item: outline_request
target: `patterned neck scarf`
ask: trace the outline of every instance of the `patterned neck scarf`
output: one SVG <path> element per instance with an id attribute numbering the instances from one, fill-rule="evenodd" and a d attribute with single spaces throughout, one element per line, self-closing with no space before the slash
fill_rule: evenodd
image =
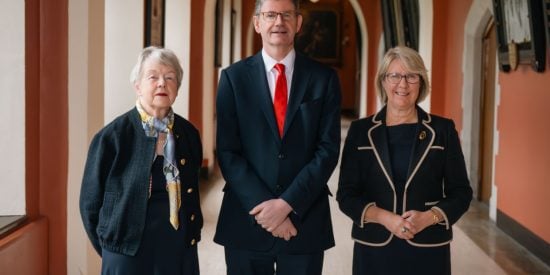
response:
<path id="1" fill-rule="evenodd" d="M 173 132 L 172 130 L 174 122 L 174 111 L 171 109 L 166 117 L 161 120 L 149 115 L 142 107 L 138 100 L 136 103 L 136 107 L 141 117 L 142 125 L 146 135 L 150 137 L 158 137 L 160 133 L 166 133 L 166 141 L 164 145 L 164 155 L 163 172 L 166 178 L 166 188 L 169 194 L 170 218 L 170 222 L 176 231 L 178 229 L 179 225 L 178 213 L 181 205 L 181 186 L 179 172 L 175 158 L 175 142 Z"/>

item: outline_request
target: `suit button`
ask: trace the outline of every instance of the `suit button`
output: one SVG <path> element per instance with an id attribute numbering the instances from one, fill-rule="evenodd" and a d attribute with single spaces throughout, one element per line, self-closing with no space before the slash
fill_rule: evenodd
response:
<path id="1" fill-rule="evenodd" d="M 186 161 L 185 157 L 184 159 L 183 157 L 180 161 L 180 163 L 183 167 L 185 165 Z"/>
<path id="2" fill-rule="evenodd" d="M 194 239 L 192 239 L 190 243 L 192 247 L 193 246 L 196 244 L 196 240 Z"/>
<path id="3" fill-rule="evenodd" d="M 193 221 L 195 220 L 195 216 L 193 213 L 190 217 L 190 220 Z"/>
<path id="4" fill-rule="evenodd" d="M 286 157 L 286 155 L 282 153 L 281 152 L 278 156 L 279 159 L 285 159 Z"/>
<path id="5" fill-rule="evenodd" d="M 282 186 L 280 185 L 276 185 L 275 190 L 276 188 L 277 193 L 278 192 L 282 190 Z"/>
<path id="6" fill-rule="evenodd" d="M 192 193 L 193 192 L 193 188 L 188 188 L 187 191 L 187 193 Z"/>

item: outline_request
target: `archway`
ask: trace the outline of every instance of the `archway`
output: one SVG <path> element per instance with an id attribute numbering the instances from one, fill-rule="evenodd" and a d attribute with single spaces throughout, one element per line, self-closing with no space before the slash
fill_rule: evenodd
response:
<path id="1" fill-rule="evenodd" d="M 488 0 L 474 0 L 470 8 L 465 25 L 463 63 L 463 74 L 464 78 L 462 94 L 463 118 L 462 136 L 461 137 L 465 160 L 474 194 L 478 194 L 479 184 L 479 172 L 480 144 L 478 132 L 481 117 L 480 110 L 480 93 L 482 77 L 481 65 L 482 49 L 482 38 L 487 24 L 492 16 L 492 1 Z M 496 220 L 496 189 L 493 178 L 492 189 L 492 195 L 489 204 L 491 219 Z M 498 98 L 500 91 L 497 80 L 495 86 L 496 97 Z M 498 139 L 498 134 L 495 128 L 495 139 Z M 493 163 L 495 157 L 493 152 Z M 494 141 L 498 144 L 497 140 Z"/>

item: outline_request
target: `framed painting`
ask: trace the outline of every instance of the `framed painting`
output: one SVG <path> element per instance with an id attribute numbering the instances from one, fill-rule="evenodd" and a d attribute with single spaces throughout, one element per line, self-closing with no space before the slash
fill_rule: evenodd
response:
<path id="1" fill-rule="evenodd" d="M 545 68 L 545 58 L 546 46 L 544 24 L 544 15 L 541 6 L 540 0 L 493 0 L 494 10 L 494 15 L 497 27 L 498 57 L 501 70 L 505 72 L 516 69 L 519 64 L 528 64 L 532 65 L 533 69 L 538 72 L 543 72 Z"/>
<path id="2" fill-rule="evenodd" d="M 295 44 L 297 51 L 323 63 L 331 65 L 339 65 L 341 61 L 340 46 L 340 10 L 335 6 L 316 6 L 309 9 L 302 9 L 302 15 L 304 20 L 302 25 L 302 29 L 296 38 Z"/>
<path id="3" fill-rule="evenodd" d="M 145 0 L 145 25 L 144 46 L 158 46 L 163 47 L 164 45 L 165 6 L 165 0 Z"/>

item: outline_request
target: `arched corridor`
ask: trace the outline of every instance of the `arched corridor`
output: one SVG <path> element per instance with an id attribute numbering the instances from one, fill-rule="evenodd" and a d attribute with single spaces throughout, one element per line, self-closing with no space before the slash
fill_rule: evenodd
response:
<path id="1" fill-rule="evenodd" d="M 203 148 L 202 175 L 210 175 L 203 183 L 203 206 L 206 222 L 200 248 L 203 275 L 224 274 L 223 248 L 211 241 L 221 201 L 223 181 L 218 174 L 215 143 L 216 111 L 214 105 L 219 72 L 234 62 L 257 52 L 261 45 L 251 23 L 254 0 L 146 0 L 133 1 L 59 0 L 54 3 L 44 0 L 5 1 L 0 18 L 7 43 L 0 44 L 3 54 L 0 64 L 2 88 L 0 102 L 4 134 L 0 141 L 2 176 L 0 183 L 0 274 L 98 274 L 101 260 L 90 245 L 82 225 L 78 205 L 83 170 L 90 139 L 100 128 L 134 104 L 135 98 L 127 76 L 137 54 L 144 45 L 146 1 L 166 4 L 164 46 L 173 49 L 181 59 L 184 70 L 183 84 L 173 110 L 191 121 L 200 130 Z M 453 254 L 453 274 L 550 274 L 550 221 L 547 217 L 550 206 L 550 169 L 550 129 L 548 125 L 550 94 L 550 60 L 547 55 L 545 71 L 535 71 L 525 60 L 509 72 L 500 71 L 499 62 L 510 57 L 501 53 L 501 47 L 486 49 L 483 43 L 487 27 L 495 21 L 494 5 L 507 0 L 479 0 L 447 1 L 419 0 L 419 49 L 430 75 L 431 96 L 421 107 L 433 113 L 453 119 L 461 141 L 472 187 L 485 192 L 484 199 L 475 197 L 470 210 L 456 226 Z M 304 6 L 320 5 L 319 9 L 339 7 L 341 35 L 333 40 L 341 45 L 341 61 L 331 64 L 345 82 L 343 86 L 348 97 L 354 118 L 372 114 L 381 107 L 376 97 L 374 77 L 385 48 L 385 31 L 381 9 L 385 0 L 301 0 Z M 351 254 L 350 222 L 336 206 L 333 196 L 331 202 L 337 247 L 327 250 L 324 274 L 349 275 Z M 486 104 L 491 119 L 484 129 L 490 134 L 480 133 L 485 116 L 482 109 Z M 336 194 L 337 170 L 330 181 L 330 190 Z M 15 215 L 22 219 L 16 224 L 2 228 Z M 485 82 L 489 82 L 490 103 L 485 100 Z M 345 138 L 349 120 L 344 119 L 342 133 Z M 492 67 L 492 78 L 487 78 L 487 66 Z M 546 52 L 550 54 L 550 39 L 546 39 Z M 488 55 L 492 63 L 482 64 Z M 529 0 L 547 4 L 549 0 Z M 489 143 L 480 142 L 485 136 Z M 550 28 L 545 35 L 550 38 Z"/>

